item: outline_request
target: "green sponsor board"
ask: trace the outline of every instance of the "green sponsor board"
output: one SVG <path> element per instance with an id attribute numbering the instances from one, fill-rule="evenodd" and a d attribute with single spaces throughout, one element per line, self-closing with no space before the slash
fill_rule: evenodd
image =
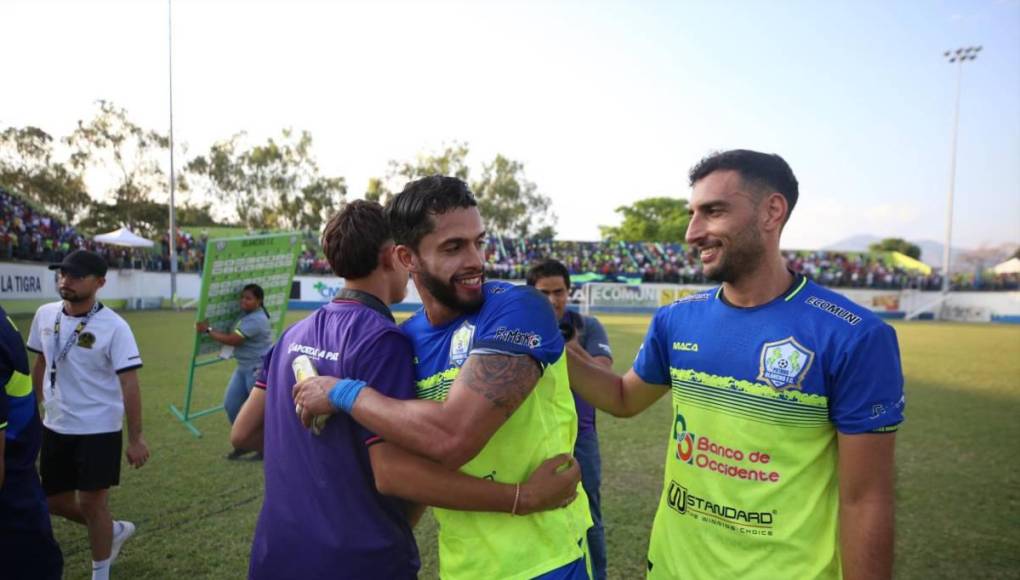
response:
<path id="1" fill-rule="evenodd" d="M 298 256 L 301 250 L 301 239 L 297 232 L 249 237 L 212 239 L 207 244 L 196 321 L 207 320 L 213 329 L 229 333 L 242 314 L 239 303 L 240 291 L 246 284 L 256 283 L 264 289 L 264 304 L 273 325 L 274 341 L 282 330 Z M 186 389 L 183 410 L 171 405 L 171 411 L 196 437 L 202 434 L 193 424 L 192 419 L 221 411 L 222 405 L 196 411 L 192 410 L 193 393 L 196 386 L 195 372 L 197 368 L 230 360 L 229 350 L 205 334 L 196 333 Z"/>

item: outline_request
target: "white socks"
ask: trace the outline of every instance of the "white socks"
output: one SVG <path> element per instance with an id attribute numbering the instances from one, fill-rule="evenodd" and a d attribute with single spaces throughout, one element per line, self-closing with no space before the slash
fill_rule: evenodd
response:
<path id="1" fill-rule="evenodd" d="M 111 559 L 109 558 L 102 561 L 92 561 L 92 580 L 109 580 L 110 574 Z"/>

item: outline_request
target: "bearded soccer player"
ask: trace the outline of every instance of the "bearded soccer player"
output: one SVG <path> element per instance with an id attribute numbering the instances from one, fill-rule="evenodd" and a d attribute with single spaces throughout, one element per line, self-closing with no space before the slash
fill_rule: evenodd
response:
<path id="1" fill-rule="evenodd" d="M 779 250 L 780 234 L 798 198 L 798 183 L 791 169 L 780 156 L 737 149 L 709 156 L 691 170 L 691 218 L 685 241 L 700 253 L 704 274 L 720 287 L 683 298 L 657 311 L 631 370 L 622 378 L 593 363 L 583 349 L 570 347 L 570 374 L 575 388 L 596 407 L 621 417 L 635 416 L 668 392 L 672 399 L 672 421 L 667 449 L 664 485 L 652 530 L 648 559 L 648 578 L 891 578 L 893 555 L 893 483 L 895 431 L 904 418 L 903 379 L 895 331 L 867 309 L 788 270 Z"/>
<path id="2" fill-rule="evenodd" d="M 295 399 L 312 415 L 344 410 L 360 423 L 391 442 L 473 476 L 501 482 L 519 481 L 548 457 L 572 451 L 577 431 L 577 419 L 567 377 L 563 340 L 548 300 L 531 288 L 483 280 L 485 228 L 474 197 L 462 180 L 434 175 L 409 183 L 386 207 L 401 261 L 411 272 L 424 307 L 402 325 L 414 345 L 418 402 L 392 399 L 361 381 L 319 377 L 300 382 L 294 389 Z M 578 496 L 563 509 L 524 515 L 434 510 L 439 525 L 440 575 L 445 579 L 588 578 L 583 537 L 591 523 L 584 491 L 578 488 Z"/>
<path id="3" fill-rule="evenodd" d="M 519 480 L 500 483 L 469 477 L 427 459 L 412 454 L 372 433 L 346 415 L 331 417 L 316 434 L 304 429 L 296 415 L 291 390 L 295 381 L 292 364 L 298 356 L 307 355 L 318 373 L 346 374 L 391 387 L 388 394 L 400 398 L 414 398 L 411 344 L 394 322 L 388 306 L 404 299 L 409 275 L 397 257 L 381 205 L 361 200 L 347 204 L 326 226 L 322 246 L 335 273 L 345 279 L 345 286 L 332 301 L 286 331 L 265 358 L 264 374 L 242 408 L 231 430 L 232 443 L 239 449 L 265 449 L 265 497 L 252 544 L 249 579 L 416 578 L 420 561 L 411 528 L 421 511 L 397 498 L 451 509 L 526 512 L 556 508 L 576 496 L 578 469 L 556 470 L 569 458 L 565 455 L 544 462 L 530 479 L 526 472 Z"/>

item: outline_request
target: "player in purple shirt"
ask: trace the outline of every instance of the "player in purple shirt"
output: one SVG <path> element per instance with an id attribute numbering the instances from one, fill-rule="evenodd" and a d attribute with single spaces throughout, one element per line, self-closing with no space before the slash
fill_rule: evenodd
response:
<path id="1" fill-rule="evenodd" d="M 607 369 L 612 369 L 612 353 L 607 333 L 601 323 L 594 316 L 585 316 L 566 308 L 570 291 L 570 275 L 566 267 L 558 260 L 549 259 L 533 265 L 526 274 L 526 284 L 532 286 L 548 298 L 556 316 L 565 341 L 575 342 L 590 355 L 595 363 Z M 587 531 L 588 548 L 592 566 L 592 580 L 605 580 L 607 573 L 606 543 L 601 508 L 600 486 L 601 482 L 601 459 L 595 419 L 595 408 L 574 391 L 573 395 L 578 421 L 578 432 L 573 454 L 582 469 L 582 483 L 587 496 L 593 524 Z"/>
<path id="2" fill-rule="evenodd" d="M 416 503 L 472 511 L 537 511 L 557 507 L 573 499 L 580 473 L 577 468 L 556 472 L 567 456 L 550 459 L 519 486 L 469 477 L 385 442 L 344 414 L 331 416 L 317 435 L 303 426 L 296 414 L 291 394 L 295 379 L 291 364 L 300 354 L 310 357 L 319 375 L 350 376 L 386 386 L 388 396 L 407 400 L 415 397 L 412 345 L 395 324 L 387 306 L 404 299 L 409 274 L 397 258 L 381 205 L 357 200 L 345 206 L 326 226 L 322 245 L 335 273 L 347 280 L 338 297 L 286 331 L 264 359 L 263 374 L 235 422 L 230 437 L 237 448 L 263 448 L 265 457 L 265 499 L 254 534 L 249 571 L 249 579 L 416 578 L 420 562 L 411 527 L 421 513 Z"/>

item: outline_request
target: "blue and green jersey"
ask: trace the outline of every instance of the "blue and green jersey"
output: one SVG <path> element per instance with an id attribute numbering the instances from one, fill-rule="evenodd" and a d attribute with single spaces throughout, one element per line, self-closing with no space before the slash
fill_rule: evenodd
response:
<path id="1" fill-rule="evenodd" d="M 841 578 L 838 526 L 837 432 L 848 434 L 891 431 L 903 421 L 903 379 L 895 331 L 876 316 L 842 296 L 799 277 L 788 292 L 771 302 L 751 309 L 729 306 L 719 289 L 691 295 L 657 311 L 633 367 L 644 382 L 671 386 L 672 409 L 663 486 L 649 547 L 649 578 Z"/>
<path id="2" fill-rule="evenodd" d="M 460 469 L 466 474 L 505 483 L 523 482 L 543 461 L 558 454 L 572 452 L 577 431 L 577 419 L 568 380 L 563 340 L 549 301 L 532 288 L 491 281 L 483 286 L 484 302 L 479 311 L 461 316 L 442 326 L 432 326 L 423 310 L 418 312 L 403 324 L 403 329 L 411 338 L 415 350 L 418 399 L 445 400 L 464 363 L 472 356 L 503 355 L 531 357 L 542 369 L 542 376 L 526 400 L 495 433 L 479 454 Z M 529 579 L 582 558 L 581 541 L 591 523 L 587 498 L 579 485 L 578 496 L 568 507 L 524 516 L 497 513 L 433 510 L 439 525 L 440 576 L 449 580 L 484 578 Z"/>

